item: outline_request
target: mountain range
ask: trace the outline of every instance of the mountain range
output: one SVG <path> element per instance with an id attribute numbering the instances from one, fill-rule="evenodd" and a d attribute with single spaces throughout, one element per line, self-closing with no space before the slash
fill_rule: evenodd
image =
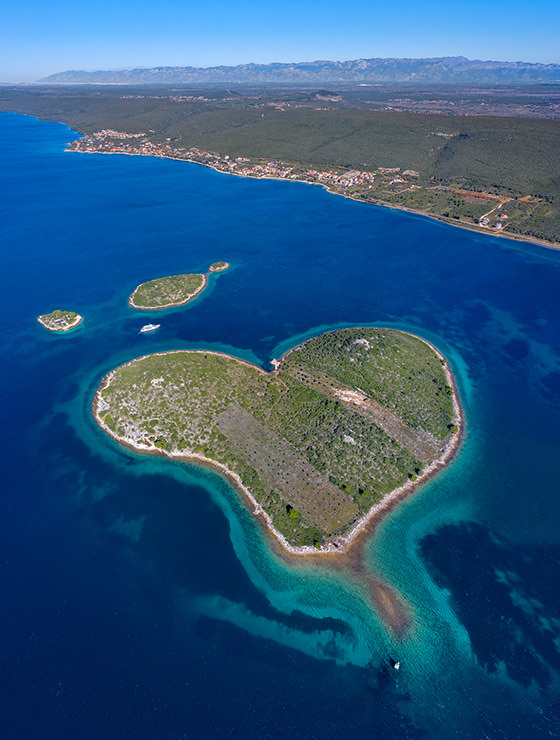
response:
<path id="1" fill-rule="evenodd" d="M 350 83 L 388 83 L 392 82 L 497 84 L 548 83 L 560 83 L 560 64 L 470 60 L 463 56 L 453 57 L 423 58 L 377 58 L 346 61 L 317 61 L 296 63 L 245 64 L 235 66 L 191 67 L 164 66 L 151 68 L 139 68 L 120 70 L 82 71 L 71 70 L 58 73 L 42 78 L 39 82 L 57 84 L 91 83 L 136 84 L 265 83 L 311 84 L 327 82 Z"/>

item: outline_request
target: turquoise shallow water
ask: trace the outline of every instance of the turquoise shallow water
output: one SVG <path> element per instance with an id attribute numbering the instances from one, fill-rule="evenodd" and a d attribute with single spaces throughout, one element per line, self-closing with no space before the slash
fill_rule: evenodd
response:
<path id="1" fill-rule="evenodd" d="M 2 583 L 2 720 L 4 737 L 227 737 L 524 738 L 557 737 L 560 720 L 558 689 L 560 658 L 558 410 L 560 403 L 559 253 L 454 229 L 421 218 L 354 203 L 301 184 L 233 179 L 193 165 L 145 158 L 67 154 L 63 145 L 77 135 L 64 126 L 5 113 L 0 116 L 1 175 L 2 407 L 4 412 L 3 483 L 0 499 Z M 269 368 L 270 360 L 307 337 L 332 327 L 365 324 L 413 330 L 441 348 L 455 369 L 467 418 L 466 440 L 453 464 L 384 520 L 366 545 L 368 569 L 400 595 L 410 610 L 411 630 L 400 640 L 390 633 L 354 582 L 316 565 L 290 566 L 279 557 L 229 484 L 211 472 L 129 454 L 102 435 L 90 418 L 90 399 L 102 375 L 115 365 L 146 352 L 187 347 L 219 349 Z M 220 258 L 233 264 L 199 299 L 181 309 L 139 316 L 126 305 L 136 284 L 159 274 L 203 270 Z M 57 306 L 73 308 L 85 316 L 84 325 L 67 337 L 50 336 L 34 317 Z M 140 325 L 156 318 L 162 329 L 150 336 L 138 336 Z M 398 675 L 388 667 L 388 655 L 402 658 Z"/>

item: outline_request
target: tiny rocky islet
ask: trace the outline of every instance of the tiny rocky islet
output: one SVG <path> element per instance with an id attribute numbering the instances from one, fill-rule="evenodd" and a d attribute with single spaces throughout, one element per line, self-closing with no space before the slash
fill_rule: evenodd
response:
<path id="1" fill-rule="evenodd" d="M 57 333 L 63 333 L 75 328 L 83 321 L 83 317 L 75 312 L 66 310 L 56 309 L 50 313 L 39 315 L 36 320 L 48 330 Z"/>

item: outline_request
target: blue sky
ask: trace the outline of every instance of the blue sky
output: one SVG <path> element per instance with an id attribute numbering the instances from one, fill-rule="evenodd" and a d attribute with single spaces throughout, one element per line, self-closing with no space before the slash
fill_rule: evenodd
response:
<path id="1" fill-rule="evenodd" d="M 260 0 L 159 0 L 77 2 L 65 0 L 2 0 L 0 35 L 0 82 L 30 81 L 64 69 L 113 69 L 140 66 L 211 66 L 253 62 L 333 60 L 379 57 L 465 56 L 482 59 L 560 62 L 560 0 L 472 0 L 465 2 L 434 0 L 337 0 Z"/>

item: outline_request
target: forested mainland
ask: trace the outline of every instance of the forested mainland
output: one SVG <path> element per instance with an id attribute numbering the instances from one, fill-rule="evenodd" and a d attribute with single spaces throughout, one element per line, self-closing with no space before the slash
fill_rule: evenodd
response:
<path id="1" fill-rule="evenodd" d="M 262 177 L 273 176 L 322 184 L 330 190 L 361 200 L 421 212 L 454 224 L 484 231 L 546 242 L 551 245 L 560 244 L 560 85 L 402 85 L 346 85 L 325 89 L 280 86 L 239 86 L 226 89 L 215 86 L 49 86 L 0 88 L 0 110 L 25 113 L 68 124 L 87 137 L 73 144 L 75 150 L 150 154 L 200 162 L 232 174 Z"/>

